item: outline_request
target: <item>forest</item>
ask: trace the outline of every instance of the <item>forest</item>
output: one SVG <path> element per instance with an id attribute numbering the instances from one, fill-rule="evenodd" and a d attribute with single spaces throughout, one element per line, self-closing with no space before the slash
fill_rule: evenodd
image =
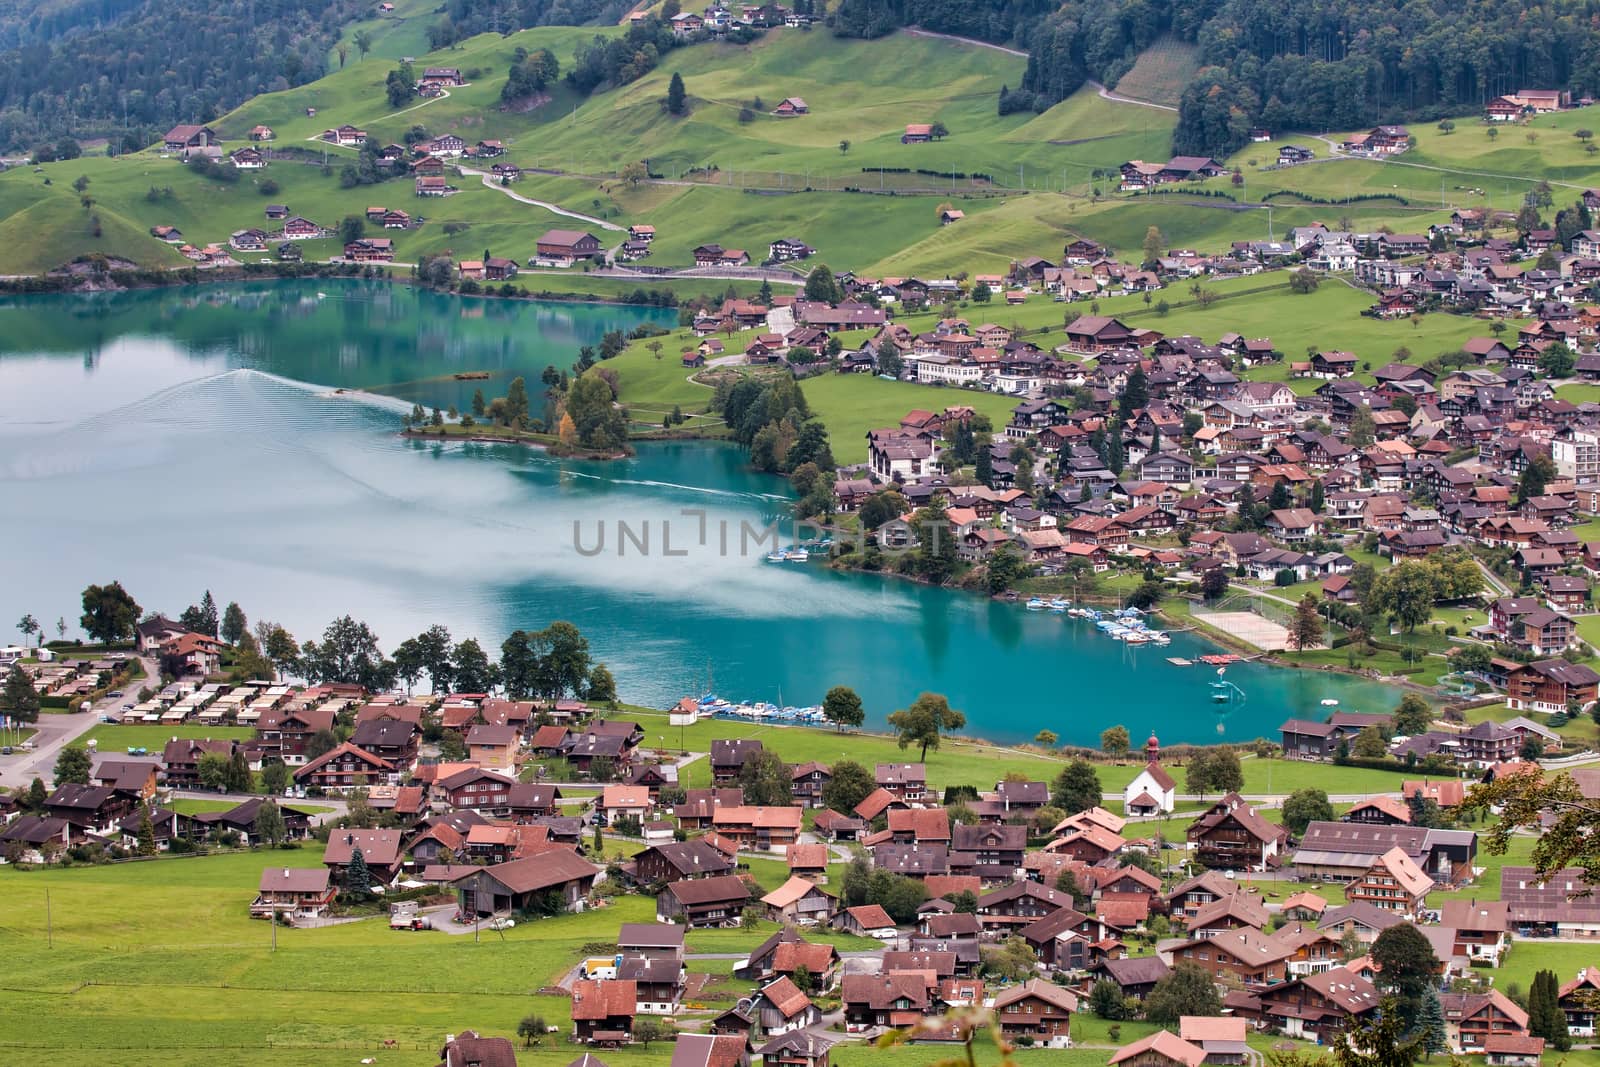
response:
<path id="1" fill-rule="evenodd" d="M 1237 149 L 1252 124 L 1281 129 L 1349 129 L 1386 122 L 1427 120 L 1477 109 L 1497 95 L 1522 88 L 1570 89 L 1578 97 L 1600 86 L 1600 5 L 1590 0 L 1497 3 L 1476 0 L 1224 0 L 1195 36 L 1205 64 L 1185 93 L 1173 151 L 1217 155 Z"/>
<path id="2" fill-rule="evenodd" d="M 137 7 L 144 0 L 62 0 L 52 3 L 30 3 L 14 0 L 7 4 L 0 4 L 0 48 L 10 49 L 23 45 L 49 41 L 66 34 L 112 23 Z"/>
<path id="3" fill-rule="evenodd" d="M 181 122 L 208 122 L 256 94 L 297 86 L 324 76 L 328 53 L 345 23 L 370 9 L 363 0 L 151 0 L 111 19 L 117 4 L 79 4 L 80 24 L 60 26 L 47 38 L 35 31 L 17 47 L 0 54 L 0 149 L 17 150 L 63 137 L 111 139 L 113 150 L 146 147 L 171 125 Z"/>

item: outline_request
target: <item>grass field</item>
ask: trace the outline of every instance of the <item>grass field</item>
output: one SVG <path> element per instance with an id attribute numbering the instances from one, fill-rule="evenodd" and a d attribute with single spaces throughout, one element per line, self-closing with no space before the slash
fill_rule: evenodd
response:
<path id="1" fill-rule="evenodd" d="M 157 754 L 170 738 L 199 738 L 245 740 L 254 736 L 254 729 L 246 727 L 211 726 L 189 723 L 180 725 L 142 724 L 138 725 L 98 724 L 83 736 L 81 743 L 94 742 L 100 753 L 125 752 L 128 747 L 143 747 Z"/>

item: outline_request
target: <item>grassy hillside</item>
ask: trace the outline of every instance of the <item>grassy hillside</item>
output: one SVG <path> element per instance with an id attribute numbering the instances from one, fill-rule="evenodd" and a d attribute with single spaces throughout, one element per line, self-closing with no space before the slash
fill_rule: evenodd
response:
<path id="1" fill-rule="evenodd" d="M 1165 35 L 1140 54 L 1133 66 L 1114 86 L 1116 92 L 1127 97 L 1173 107 L 1177 106 L 1183 90 L 1200 66 L 1198 46 Z"/>
<path id="2" fill-rule="evenodd" d="M 62 180 L 58 179 L 48 186 L 36 175 L 0 184 L 0 273 L 29 274 L 42 272 L 84 255 L 99 253 L 143 264 L 177 266 L 185 262 L 171 248 L 148 237 L 147 227 L 131 220 L 126 211 L 129 205 L 115 198 L 109 203 L 96 202 L 89 210 L 81 206 L 78 194 L 69 187 L 70 179 Z M 98 198 L 99 190 L 91 187 L 89 192 Z"/>
<path id="3" fill-rule="evenodd" d="M 426 28 L 438 19 L 439 5 L 433 0 L 392 0 L 394 10 L 384 13 L 374 4 L 368 17 L 347 24 L 339 42 L 346 48 L 346 66 L 363 60 L 356 43 L 358 34 L 365 33 L 370 47 L 365 61 L 375 61 L 421 55 L 429 50 Z M 328 70 L 340 69 L 336 47 L 329 55 Z"/>
<path id="4" fill-rule="evenodd" d="M 0 272 L 32 272 L 98 249 L 150 264 L 177 262 L 173 251 L 139 234 L 153 224 L 177 224 L 192 242 L 224 241 L 233 229 L 263 225 L 264 204 L 277 201 L 329 227 L 372 204 L 401 207 L 428 220 L 419 230 L 391 231 L 401 262 L 432 253 L 491 250 L 525 260 L 539 232 L 579 224 L 463 177 L 458 195 L 428 202 L 414 198 L 410 180 L 342 189 L 337 173 L 354 154 L 315 140 L 326 127 L 350 121 L 383 141 L 400 141 L 410 127 L 506 141 L 509 160 L 543 171 L 514 186 L 517 193 L 615 223 L 650 222 L 661 232 L 650 265 L 687 265 L 691 248 L 708 240 L 746 250 L 757 260 L 778 236 L 804 239 L 835 269 L 929 275 L 1002 270 L 1017 257 L 1055 254 L 1066 241 L 1085 235 L 1128 253 L 1157 225 L 1170 246 L 1215 249 L 1316 221 L 1416 231 L 1444 218 L 1453 206 L 1513 206 L 1538 178 L 1600 184 L 1600 164 L 1571 133 L 1593 117 L 1581 111 L 1503 130 L 1492 143 L 1474 119 L 1462 118 L 1453 134 L 1418 128 L 1418 149 L 1395 162 L 1345 160 L 1272 170 L 1278 142 L 1249 146 L 1230 161 L 1245 177 L 1208 183 L 1231 198 L 1118 195 L 1111 172 L 1124 160 L 1166 158 L 1174 116 L 1170 111 L 1107 101 L 1088 88 L 1041 114 L 995 115 L 997 90 L 1020 79 L 1022 59 L 991 49 L 900 33 L 877 41 L 840 40 L 823 31 L 776 30 L 752 45 L 702 44 L 671 52 L 656 70 L 636 83 L 582 99 L 559 83 L 543 98 L 501 111 L 499 95 L 516 48 L 549 48 L 566 68 L 586 41 L 617 28 L 552 27 L 475 38 L 435 54 L 419 54 L 430 10 L 419 0 L 402 0 L 392 13 L 352 27 L 347 67 L 311 85 L 254 99 L 216 123 L 231 146 L 258 123 L 274 127 L 278 145 L 310 148 L 310 163 L 281 161 L 234 184 L 207 182 L 154 151 L 112 161 L 88 158 L 45 168 L 0 174 L 0 213 L 31 240 L 0 245 Z M 381 83 L 400 55 L 469 71 L 471 82 L 445 97 L 389 109 Z M 1162 40 L 1141 58 L 1119 88 L 1153 100 L 1193 60 L 1182 46 Z M 103 227 L 95 240 L 69 186 L 79 174 L 90 177 Z M 951 136 L 935 144 L 901 145 L 906 122 L 943 121 Z M 672 119 L 660 107 L 673 71 L 685 75 L 690 114 Z M 630 186 L 614 177 L 625 164 L 643 160 L 663 179 Z M 766 111 L 791 94 L 807 99 L 810 115 L 780 120 Z M 934 209 L 947 198 L 968 212 L 963 224 L 937 227 Z M 374 46 L 364 60 L 352 46 L 355 28 L 370 33 Z M 306 244 L 307 257 L 326 258 L 337 246 L 327 241 Z M 1327 147 L 1316 139 L 1284 133 L 1288 140 Z M 740 115 L 759 96 L 764 109 Z M 152 186 L 173 195 L 146 199 Z"/>

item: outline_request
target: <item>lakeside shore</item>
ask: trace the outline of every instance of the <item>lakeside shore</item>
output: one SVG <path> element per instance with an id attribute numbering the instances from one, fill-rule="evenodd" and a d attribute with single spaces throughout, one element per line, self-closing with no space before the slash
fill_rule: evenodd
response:
<path id="1" fill-rule="evenodd" d="M 650 284 L 643 277 L 627 292 L 614 295 L 580 290 L 519 289 L 512 295 L 492 288 L 469 294 L 429 285 L 390 266 L 363 266 L 348 262 L 305 264 L 283 263 L 257 264 L 244 263 L 234 267 L 200 268 L 191 266 L 118 268 L 102 272 L 78 271 L 0 277 L 0 295 L 28 295 L 117 292 L 169 288 L 215 286 L 261 281 L 346 281 L 379 282 L 457 297 L 509 301 L 541 301 L 633 307 L 676 307 L 681 299 L 673 289 Z M 638 292 L 667 294 L 672 301 L 651 302 L 624 298 Z M 623 289 L 634 279 L 601 277 Z M 577 281 L 591 275 L 581 274 L 548 276 Z M 690 283 L 698 279 L 663 279 Z"/>

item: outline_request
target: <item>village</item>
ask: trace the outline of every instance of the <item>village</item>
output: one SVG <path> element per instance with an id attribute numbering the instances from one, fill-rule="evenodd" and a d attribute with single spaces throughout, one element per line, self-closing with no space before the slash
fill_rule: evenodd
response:
<path id="1" fill-rule="evenodd" d="M 1462 185 L 1417 208 L 1398 185 L 1288 203 L 1250 200 L 1246 184 L 1423 158 L 1418 130 L 1368 117 L 1354 133 L 1249 131 L 1265 165 L 1116 141 L 1120 165 L 1059 178 L 1064 213 L 982 251 L 965 242 L 1011 204 L 1056 190 L 925 163 L 952 131 L 920 105 L 868 120 L 902 167 L 856 166 L 849 139 L 826 138 L 838 195 L 902 210 L 886 169 L 922 201 L 912 266 L 782 215 L 784 198 L 816 195 L 812 173 L 727 180 L 717 213 L 618 209 L 722 181 L 711 161 L 560 162 L 499 124 L 395 118 L 486 83 L 442 50 L 417 68 L 397 55 L 384 116 L 334 94 L 244 122 L 195 108 L 134 163 L 252 188 L 248 218 L 180 214 L 156 178 L 133 239 L 200 269 L 287 276 L 314 265 L 474 297 L 532 297 L 539 284 L 657 286 L 679 315 L 584 348 L 572 371 L 531 365 L 506 397 L 404 417 L 408 447 L 431 432 L 557 448 L 579 442 L 571 382 L 601 378 L 627 440 L 732 439 L 755 472 L 789 478 L 787 507 L 817 533 L 750 566 L 811 563 L 969 591 L 991 611 L 1062 617 L 1067 635 L 1190 674 L 1219 717 L 1217 745 L 1165 744 L 1136 705 L 1092 707 L 1098 749 L 1043 728 L 1031 743 L 987 744 L 934 692 L 872 724 L 848 687 L 801 711 L 688 694 L 671 707 L 623 703 L 604 665 L 516 664 L 511 639 L 476 645 L 477 673 L 391 668 L 329 681 L 281 635 L 147 612 L 86 642 L 46 642 L 30 614 L 22 644 L 0 648 L 0 874 L 23 974 L 105 1016 L 110 997 L 155 1020 L 149 996 L 186 1000 L 183 1038 L 296 1062 L 416 1063 L 449 1067 L 860 1067 L 870 1055 L 917 1067 L 984 1060 L 1063 1067 L 1327 1067 L 1330 1048 L 1371 1050 L 1394 1018 L 1416 1035 L 1397 1055 L 1496 1067 L 1595 1067 L 1600 1050 L 1600 901 L 1570 819 L 1600 802 L 1600 188 L 1530 182 L 1518 211 Z M 1244 661 L 1347 675 L 1393 698 L 1364 710 L 1311 695 L 1264 737 L 1222 739 L 1221 718 L 1245 698 L 1226 671 Z M 682 9 L 623 13 L 620 26 L 668 32 L 662 46 L 748 40 L 822 22 L 810 4 Z M 1117 243 L 1078 221 L 1110 202 L 1143 212 L 1182 195 L 1190 206 L 1262 211 L 1264 225 L 1207 243 L 1149 213 Z M 827 89 L 798 78 L 777 97 L 693 102 L 794 130 L 826 113 Z M 1485 98 L 1483 138 L 1593 103 L 1527 87 Z M 94 1036 L 103 1063 L 166 1049 L 147 1028 Z M 1035 663 L 989 683 L 1021 704 L 1050 668 Z M 1516 807 L 1517 785 L 1559 790 L 1543 811 Z M 1071 147 L 1088 124 L 1020 138 Z M 677 72 L 659 121 L 687 115 Z M 1204 655 L 1163 651 L 1180 632 L 1205 642 Z M 308 182 L 338 176 L 338 207 Z M 553 657 L 548 633 L 522 651 Z"/>
<path id="2" fill-rule="evenodd" d="M 1600 904 L 1580 894 L 1577 868 L 1539 880 L 1529 865 L 1484 853 L 1466 793 L 1474 779 L 1510 779 L 1560 765 L 1561 735 L 1526 716 L 1415 726 L 1417 707 L 1284 721 L 1274 755 L 1312 784 L 1358 755 L 1374 766 L 1392 748 L 1393 784 L 1337 799 L 1310 783 L 1286 797 L 1244 800 L 1237 754 L 1184 748 L 1176 763 L 1152 735 L 1140 747 L 1108 735 L 1109 764 L 1076 758 L 1038 777 L 1012 772 L 993 782 L 930 774 L 927 762 L 784 761 L 797 731 L 769 728 L 758 737 L 716 739 L 739 728 L 688 697 L 669 712 L 634 715 L 576 699 L 512 701 L 481 693 L 368 692 L 360 685 L 217 682 L 228 644 L 158 615 L 138 625 L 133 655 L 154 656 L 177 678 L 134 699 L 103 701 L 112 728 L 152 739 L 123 751 L 63 749 L 54 790 L 38 784 L 3 795 L 5 863 L 30 868 L 168 856 L 255 857 L 259 883 L 235 886 L 238 912 L 316 937 L 352 920 L 391 926 L 395 937 L 508 932 L 575 914 L 616 952 L 565 961 L 557 985 L 571 1016 L 536 1036 L 597 1059 L 635 1043 L 673 1039 L 672 1062 L 827 1066 L 833 1049 L 910 1026 L 913 1042 L 965 1042 L 975 1023 L 958 1012 L 985 1008 L 1015 1048 L 1072 1049 L 1083 1019 L 1152 1020 L 1161 1028 L 1101 1054 L 1109 1064 L 1242 1063 L 1254 1034 L 1322 1044 L 1381 1009 L 1390 943 L 1414 937 L 1445 1049 L 1511 1067 L 1537 1067 L 1548 1048 L 1591 1038 L 1600 969 L 1557 974 L 1558 1032 L 1501 973 L 1568 943 L 1582 954 L 1600 930 Z M 5 655 L 46 697 L 103 692 L 129 657 L 81 663 L 13 646 Z M 1508 662 L 1508 707 L 1593 703 L 1596 681 L 1535 660 L 1528 684 Z M 750 931 L 727 978 L 704 974 L 693 940 L 711 930 Z M 444 1061 L 485 1048 L 514 1063 L 511 1039 L 464 1031 L 445 1044 Z M 653 920 L 608 922 L 608 911 L 637 893 L 653 906 Z M 1581 766 L 1570 772 L 1584 798 L 1600 797 L 1600 772 Z M 674 726 L 710 739 L 707 750 L 665 747 Z M 725 1010 L 706 1004 L 707 982 L 738 991 Z M 1582 687 L 1520 703 L 1522 685 Z M 1548 609 L 1497 601 L 1496 614 L 1525 619 Z M 229 799 L 197 808 L 184 800 L 222 791 Z"/>

